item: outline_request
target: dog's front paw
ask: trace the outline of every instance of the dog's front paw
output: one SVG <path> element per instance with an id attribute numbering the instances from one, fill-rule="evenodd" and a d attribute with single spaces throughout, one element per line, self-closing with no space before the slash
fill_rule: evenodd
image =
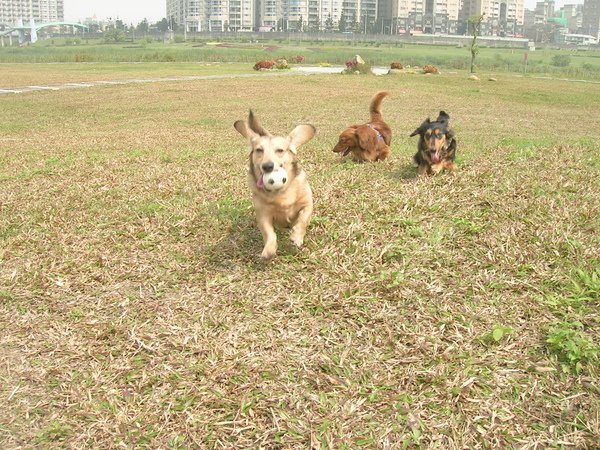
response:
<path id="1" fill-rule="evenodd" d="M 304 240 L 305 233 L 305 229 L 293 228 L 291 234 L 290 233 L 290 238 L 294 245 L 295 245 L 299 248 L 302 247 Z"/>
<path id="2" fill-rule="evenodd" d="M 269 260 L 275 257 L 276 255 L 276 249 L 277 249 L 276 245 L 265 245 L 261 254 L 261 258 L 265 260 Z"/>
<path id="3" fill-rule="evenodd" d="M 291 240 L 295 246 L 296 245 L 298 248 L 302 247 L 304 239 L 304 235 L 300 236 L 293 234 L 291 236 Z"/>

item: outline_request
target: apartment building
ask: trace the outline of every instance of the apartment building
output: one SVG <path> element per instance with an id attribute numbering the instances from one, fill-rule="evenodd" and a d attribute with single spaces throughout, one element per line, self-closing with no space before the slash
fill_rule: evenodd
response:
<path id="1" fill-rule="evenodd" d="M 548 18 L 553 18 L 555 13 L 555 2 L 552 0 L 541 1 L 536 3 L 535 12 L 535 24 L 544 24 Z"/>
<path id="2" fill-rule="evenodd" d="M 522 34 L 525 15 L 524 0 L 463 0 L 463 4 L 460 10 L 459 16 L 462 23 L 465 24 L 470 16 L 479 16 L 483 14 L 484 18 L 481 31 L 482 35 L 502 36 L 513 36 Z"/>
<path id="3" fill-rule="evenodd" d="M 568 29 L 570 33 L 574 34 L 579 32 L 582 28 L 583 22 L 582 23 L 583 15 L 583 5 L 577 4 L 565 4 L 560 11 L 562 16 L 567 22 Z"/>
<path id="4" fill-rule="evenodd" d="M 600 0 L 585 0 L 583 7 L 582 32 L 587 35 L 590 35 L 597 39 L 600 38 Z"/>
<path id="5" fill-rule="evenodd" d="M 257 9 L 260 0 L 255 1 L 251 0 L 166 0 L 166 16 L 169 21 L 179 27 L 185 27 L 187 32 L 202 31 L 254 31 L 257 20 Z"/>
<path id="6" fill-rule="evenodd" d="M 433 33 L 452 34 L 456 32 L 459 16 L 461 0 L 392 0 L 392 21 L 395 31 L 399 33 Z"/>
<path id="7" fill-rule="evenodd" d="M 26 25 L 32 18 L 37 22 L 51 22 L 64 20 L 64 5 L 63 0 L 0 0 L 0 25 L 11 26 L 16 25 L 21 19 Z"/>

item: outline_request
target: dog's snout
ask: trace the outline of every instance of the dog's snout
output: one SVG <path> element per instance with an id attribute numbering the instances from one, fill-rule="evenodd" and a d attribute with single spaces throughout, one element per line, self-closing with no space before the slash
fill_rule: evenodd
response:
<path id="1" fill-rule="evenodd" d="M 267 162 L 263 164 L 262 163 L 261 169 L 262 167 L 263 172 L 268 173 L 272 172 L 274 168 L 274 163 L 272 162 Z"/>

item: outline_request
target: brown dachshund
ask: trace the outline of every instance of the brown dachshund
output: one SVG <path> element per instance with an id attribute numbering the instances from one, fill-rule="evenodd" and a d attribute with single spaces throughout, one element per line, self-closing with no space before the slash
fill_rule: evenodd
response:
<path id="1" fill-rule="evenodd" d="M 370 162 L 386 159 L 390 153 L 390 146 L 392 134 L 390 127 L 383 120 L 380 107 L 382 100 L 390 93 L 385 91 L 380 91 L 375 94 L 370 103 L 370 122 L 365 124 L 357 125 L 353 125 L 345 129 L 340 135 L 338 143 L 334 147 L 333 151 L 344 156 L 351 154 L 353 160 L 357 162 L 371 161 Z"/>

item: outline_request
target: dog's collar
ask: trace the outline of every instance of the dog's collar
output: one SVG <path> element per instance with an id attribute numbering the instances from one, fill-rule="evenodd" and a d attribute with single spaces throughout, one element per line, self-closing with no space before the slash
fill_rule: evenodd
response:
<path id="1" fill-rule="evenodd" d="M 378 140 L 383 140 L 383 136 L 382 135 L 373 125 L 369 123 L 367 126 L 372 129 L 376 133 Z"/>

